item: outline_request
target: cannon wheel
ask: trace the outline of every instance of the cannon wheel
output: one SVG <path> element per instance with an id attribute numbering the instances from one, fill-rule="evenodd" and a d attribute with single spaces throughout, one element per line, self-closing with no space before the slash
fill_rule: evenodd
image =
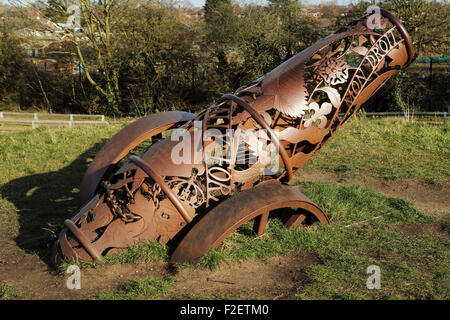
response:
<path id="1" fill-rule="evenodd" d="M 87 170 L 83 178 L 80 188 L 79 200 L 81 205 L 87 202 L 95 195 L 101 181 L 109 178 L 113 173 L 114 165 L 121 161 L 128 153 L 142 142 L 167 130 L 178 127 L 190 120 L 194 119 L 195 115 L 191 113 L 178 111 L 170 111 L 168 112 L 156 113 L 140 119 L 127 126 L 111 138 L 99 151 Z"/>
<path id="2" fill-rule="evenodd" d="M 321 209 L 299 191 L 295 188 L 287 185 L 273 184 L 267 184 L 243 191 L 219 204 L 197 222 L 181 241 L 171 257 L 170 263 L 179 263 L 188 262 L 196 265 L 204 255 L 210 250 L 215 248 L 220 245 L 225 238 L 241 226 L 255 218 L 254 231 L 259 235 L 263 233 L 268 220 L 269 213 L 273 210 L 290 207 L 298 208 L 299 210 L 289 218 L 285 224 L 286 228 L 296 228 L 303 222 L 307 215 L 312 215 L 319 220 L 323 225 L 329 222 L 328 218 Z"/>

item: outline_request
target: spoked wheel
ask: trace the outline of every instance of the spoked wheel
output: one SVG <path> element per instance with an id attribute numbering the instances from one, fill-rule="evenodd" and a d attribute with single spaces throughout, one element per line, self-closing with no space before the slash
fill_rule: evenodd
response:
<path id="1" fill-rule="evenodd" d="M 224 239 L 240 227 L 255 218 L 254 231 L 259 235 L 263 234 L 268 220 L 269 214 L 277 209 L 293 207 L 298 209 L 296 213 L 292 214 L 285 224 L 286 228 L 296 228 L 303 222 L 308 215 L 311 215 L 321 223 L 326 225 L 329 221 L 328 218 L 321 209 L 294 187 L 276 184 L 267 184 L 243 191 L 221 203 L 209 212 L 197 222 L 181 241 L 171 257 L 170 263 L 179 263 L 188 262 L 196 265 L 208 251 L 215 248 L 221 244 Z"/>

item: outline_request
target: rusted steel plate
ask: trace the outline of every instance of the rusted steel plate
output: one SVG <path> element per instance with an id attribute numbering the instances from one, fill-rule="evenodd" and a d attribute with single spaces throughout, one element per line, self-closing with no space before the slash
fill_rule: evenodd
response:
<path id="1" fill-rule="evenodd" d="M 86 172 L 82 181 L 80 188 L 79 200 L 82 205 L 93 197 L 98 187 L 98 183 L 103 179 L 105 174 L 110 166 L 117 163 L 131 151 L 131 150 L 144 141 L 178 124 L 182 124 L 196 117 L 195 115 L 187 112 L 177 111 L 171 111 L 169 112 L 157 113 L 138 120 L 123 129 L 110 139 L 99 151 Z"/>

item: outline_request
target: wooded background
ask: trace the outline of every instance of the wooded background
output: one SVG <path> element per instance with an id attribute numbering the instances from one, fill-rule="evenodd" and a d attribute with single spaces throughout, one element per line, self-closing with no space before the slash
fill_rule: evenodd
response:
<path id="1" fill-rule="evenodd" d="M 346 7 L 338 6 L 331 3 L 320 6 L 316 12 L 317 17 L 297 0 L 271 0 L 264 6 L 245 3 L 238 4 L 227 0 L 207 0 L 201 11 L 182 7 L 176 3 L 136 0 L 48 0 L 31 3 L 13 0 L 0 8 L 0 110 L 34 110 L 65 113 L 99 113 L 114 116 L 140 116 L 164 110 L 185 110 L 194 112 L 202 109 L 225 93 L 229 93 L 259 77 L 346 23 L 362 15 L 369 5 L 378 5 L 391 11 L 402 21 L 412 37 L 418 60 L 387 83 L 364 107 L 366 111 L 449 111 L 449 67 L 448 63 L 449 7 L 448 1 L 404 0 L 388 0 L 380 2 L 364 2 Z M 65 25 L 64 32 L 57 31 L 51 22 Z M 79 20 L 72 19 L 77 12 L 70 9 L 74 4 L 79 10 Z"/>

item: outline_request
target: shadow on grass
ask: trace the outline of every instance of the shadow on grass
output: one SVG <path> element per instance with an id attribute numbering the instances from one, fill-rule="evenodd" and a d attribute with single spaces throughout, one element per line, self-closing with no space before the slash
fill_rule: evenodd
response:
<path id="1" fill-rule="evenodd" d="M 53 243 L 62 228 L 64 220 L 71 217 L 79 206 L 78 199 L 78 188 L 89 165 L 89 160 L 94 158 L 96 154 L 107 140 L 97 143 L 83 153 L 75 160 L 67 166 L 57 171 L 27 176 L 12 180 L 0 187 L 0 195 L 15 205 L 18 213 L 19 228 L 18 235 L 14 240 L 20 248 L 27 252 L 36 254 L 47 264 L 51 267 L 51 251 Z"/>

